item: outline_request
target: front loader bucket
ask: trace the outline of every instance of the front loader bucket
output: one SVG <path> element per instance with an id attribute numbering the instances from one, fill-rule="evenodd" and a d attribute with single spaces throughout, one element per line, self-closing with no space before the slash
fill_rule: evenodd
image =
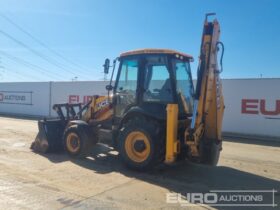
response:
<path id="1" fill-rule="evenodd" d="M 58 152 L 63 150 L 63 134 L 65 127 L 65 122 L 60 119 L 50 119 L 46 120 L 47 119 L 38 121 L 38 124 L 39 132 L 36 137 L 35 141 L 31 144 L 31 149 L 37 152 L 45 153 L 52 152 Z"/>

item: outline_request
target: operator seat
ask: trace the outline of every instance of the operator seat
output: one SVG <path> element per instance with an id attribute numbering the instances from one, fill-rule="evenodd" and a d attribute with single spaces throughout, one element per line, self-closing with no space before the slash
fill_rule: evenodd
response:
<path id="1" fill-rule="evenodd" d="M 172 92 L 170 79 L 169 78 L 167 79 L 166 80 L 159 93 L 160 102 L 161 101 L 167 102 L 171 102 L 173 101 Z"/>

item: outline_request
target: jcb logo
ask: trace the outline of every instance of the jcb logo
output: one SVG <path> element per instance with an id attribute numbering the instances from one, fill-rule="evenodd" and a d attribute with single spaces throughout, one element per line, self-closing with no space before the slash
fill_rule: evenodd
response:
<path id="1" fill-rule="evenodd" d="M 106 99 L 102 101 L 97 104 L 97 108 L 100 109 L 108 105 L 109 103 L 108 99 Z"/>
<path id="2" fill-rule="evenodd" d="M 266 100 L 264 99 L 242 99 L 241 112 L 243 114 L 260 114 L 264 115 L 273 116 L 280 115 L 280 100 L 276 100 L 274 104 L 273 109 L 272 108 L 268 109 L 267 107 Z"/>

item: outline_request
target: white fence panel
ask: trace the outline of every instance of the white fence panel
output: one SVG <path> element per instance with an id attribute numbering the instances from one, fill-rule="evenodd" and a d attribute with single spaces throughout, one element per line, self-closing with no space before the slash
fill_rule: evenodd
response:
<path id="1" fill-rule="evenodd" d="M 107 94 L 107 90 L 104 87 L 110 83 L 107 81 L 90 81 L 88 82 L 53 82 L 51 85 L 51 93 L 52 97 L 51 102 L 51 108 L 53 104 L 60 103 L 81 103 L 85 104 L 90 100 L 91 96 L 96 95 L 103 95 Z M 52 116 L 56 116 L 56 113 L 52 110 L 51 109 L 51 114 Z"/>
<path id="2" fill-rule="evenodd" d="M 280 137 L 280 79 L 227 79 L 223 81 L 223 89 L 226 107 L 223 124 L 223 131 L 226 132 L 250 135 L 256 135 Z M 45 82 L 41 83 L 37 82 L 27 83 L 0 83 L 0 113 L 40 116 L 56 116 L 56 114 L 52 109 L 53 104 L 58 103 L 87 103 L 92 95 L 107 95 L 105 87 L 109 82 L 99 81 L 89 81 L 87 82 Z"/>
<path id="3" fill-rule="evenodd" d="M 48 82 L 36 82 L 32 83 L 25 82 L 21 83 L 0 83 L 0 113 L 17 114 L 24 115 L 47 116 L 49 115 L 49 106 L 50 96 L 49 92 L 50 86 Z"/>
<path id="4" fill-rule="evenodd" d="M 276 136 L 280 137 L 280 79 L 234 79 L 230 80 L 223 80 L 223 87 L 226 109 L 223 124 L 223 131 L 228 132 L 244 134 L 270 136 Z"/>

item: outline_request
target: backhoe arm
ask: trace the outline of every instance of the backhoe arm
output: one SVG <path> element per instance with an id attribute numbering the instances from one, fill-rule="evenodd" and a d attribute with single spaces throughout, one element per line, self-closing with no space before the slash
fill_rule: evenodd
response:
<path id="1" fill-rule="evenodd" d="M 186 130 L 186 143 L 191 147 L 191 156 L 199 156 L 198 146 L 202 140 L 207 141 L 221 141 L 221 135 L 222 121 L 224 109 L 224 104 L 222 90 L 222 83 L 220 78 L 220 74 L 222 71 L 222 58 L 224 49 L 223 44 L 219 41 L 220 31 L 220 27 L 219 23 L 215 18 L 212 22 L 208 21 L 208 16 L 215 14 L 207 14 L 205 19 L 200 52 L 200 56 L 197 79 L 193 116 L 190 130 Z M 222 51 L 220 63 L 220 68 L 219 70 L 218 57 L 218 53 L 220 46 Z"/>

